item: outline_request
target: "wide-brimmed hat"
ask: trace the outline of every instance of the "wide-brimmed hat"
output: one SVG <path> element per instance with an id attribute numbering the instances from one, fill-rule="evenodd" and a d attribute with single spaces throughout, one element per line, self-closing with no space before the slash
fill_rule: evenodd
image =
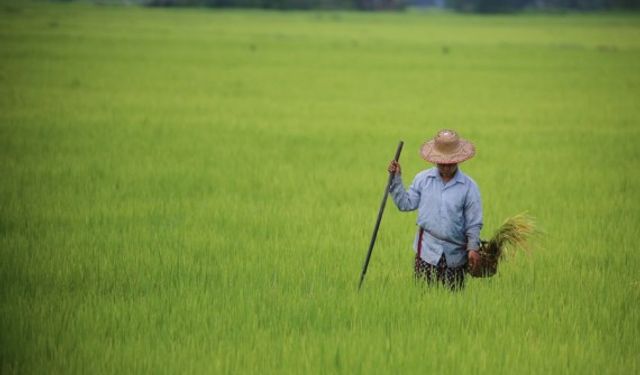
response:
<path id="1" fill-rule="evenodd" d="M 475 154 L 475 146 L 470 142 L 460 138 L 456 132 L 452 130 L 444 129 L 439 131 L 433 139 L 426 142 L 421 146 L 420 153 L 423 159 L 432 163 L 441 164 L 449 164 L 458 163 L 472 158 Z"/>

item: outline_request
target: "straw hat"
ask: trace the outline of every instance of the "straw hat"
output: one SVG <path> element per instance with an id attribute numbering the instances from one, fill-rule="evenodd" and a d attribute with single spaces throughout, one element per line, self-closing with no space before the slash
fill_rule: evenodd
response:
<path id="1" fill-rule="evenodd" d="M 420 153 L 422 158 L 432 163 L 441 164 L 449 164 L 458 163 L 472 158 L 475 154 L 475 146 L 467 140 L 461 139 L 455 131 L 446 129 L 439 131 L 433 139 L 424 143 L 421 148 Z"/>

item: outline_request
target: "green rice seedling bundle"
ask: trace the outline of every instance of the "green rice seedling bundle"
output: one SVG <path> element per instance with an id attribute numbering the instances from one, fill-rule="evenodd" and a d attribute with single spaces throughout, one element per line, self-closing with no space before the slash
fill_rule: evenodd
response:
<path id="1" fill-rule="evenodd" d="M 489 241 L 482 241 L 479 251 L 480 257 L 480 263 L 474 267 L 469 267 L 468 270 L 473 277 L 490 277 L 496 274 L 499 262 L 509 249 L 515 250 L 518 249 L 528 250 L 528 240 L 536 231 L 535 224 L 533 218 L 528 215 L 523 213 L 509 218 L 504 222 Z"/>

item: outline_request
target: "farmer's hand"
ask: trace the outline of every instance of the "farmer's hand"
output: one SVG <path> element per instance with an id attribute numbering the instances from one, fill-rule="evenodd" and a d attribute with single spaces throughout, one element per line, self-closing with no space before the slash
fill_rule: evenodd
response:
<path id="1" fill-rule="evenodd" d="M 393 160 L 394 161 L 391 161 L 388 168 L 388 172 L 391 173 L 401 174 L 401 167 L 399 163 L 397 161 Z"/>
<path id="2" fill-rule="evenodd" d="M 478 266 L 480 262 L 480 256 L 477 250 L 470 250 L 468 253 L 469 264 L 471 268 L 476 268 L 476 266 Z"/>

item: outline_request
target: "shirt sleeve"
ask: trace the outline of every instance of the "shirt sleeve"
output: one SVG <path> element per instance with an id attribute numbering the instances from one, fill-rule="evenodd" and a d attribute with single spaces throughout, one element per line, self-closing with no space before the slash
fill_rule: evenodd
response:
<path id="1" fill-rule="evenodd" d="M 420 201 L 420 191 L 418 187 L 418 181 L 417 176 L 414 180 L 408 191 L 405 191 L 401 176 L 400 174 L 395 174 L 391 182 L 390 192 L 394 202 L 400 211 L 411 211 L 417 209 Z"/>
<path id="2" fill-rule="evenodd" d="M 480 232 L 483 225 L 482 216 L 482 207 L 480 195 L 477 185 L 473 184 L 469 190 L 465 202 L 464 211 L 466 225 L 466 229 L 465 231 L 467 239 L 467 250 L 478 250 L 480 246 Z"/>

